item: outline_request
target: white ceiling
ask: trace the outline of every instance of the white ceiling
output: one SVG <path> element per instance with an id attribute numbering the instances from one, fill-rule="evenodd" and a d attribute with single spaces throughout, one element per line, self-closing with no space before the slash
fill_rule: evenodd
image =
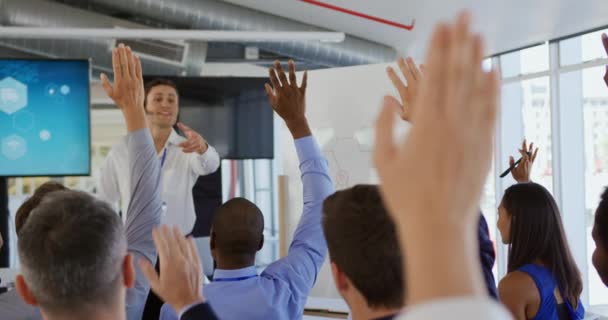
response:
<path id="1" fill-rule="evenodd" d="M 405 30 L 319 7 L 297 0 L 223 0 L 232 3 L 270 13 L 317 26 L 340 31 L 397 48 L 401 53 L 420 58 L 433 27 L 438 21 L 452 19 L 460 10 L 469 9 L 474 15 L 474 28 L 485 36 L 489 54 L 494 54 L 608 25 L 608 0 L 318 0 L 329 4 L 404 24 L 410 24 L 414 18 L 417 23 L 412 31 Z"/>

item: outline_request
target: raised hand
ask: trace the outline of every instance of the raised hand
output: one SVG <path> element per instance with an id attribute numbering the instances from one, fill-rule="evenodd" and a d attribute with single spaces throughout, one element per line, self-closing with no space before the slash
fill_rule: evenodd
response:
<path id="1" fill-rule="evenodd" d="M 206 140 L 198 133 L 192 129 L 180 122 L 178 124 L 179 129 L 185 134 L 187 140 L 179 144 L 179 145 L 184 153 L 189 153 L 196 152 L 200 154 L 204 154 L 208 148 L 208 144 Z"/>
<path id="2" fill-rule="evenodd" d="M 205 301 L 202 293 L 203 281 L 202 267 L 198 254 L 196 246 L 192 237 L 186 239 L 177 228 L 171 229 L 165 225 L 158 228 L 153 231 L 153 239 L 159 255 L 161 275 L 157 273 L 153 266 L 148 260 L 142 259 L 139 262 L 141 269 L 148 280 L 152 289 L 162 300 L 166 302 L 179 312 L 185 307 L 194 304 Z"/>
<path id="3" fill-rule="evenodd" d="M 509 160 L 510 167 L 512 168 L 511 173 L 514 179 L 519 183 L 523 183 L 530 182 L 530 175 L 532 166 L 535 160 L 538 153 L 538 148 L 534 149 L 534 145 L 532 142 L 528 148 L 526 140 L 524 140 L 522 144 L 522 149 L 519 149 L 522 159 L 520 163 L 515 167 L 515 162 L 513 157 L 511 156 Z"/>
<path id="4" fill-rule="evenodd" d="M 422 79 L 422 73 L 418 68 L 412 58 L 408 57 L 409 58 L 399 58 L 397 61 L 398 66 L 407 82 L 406 85 L 391 66 L 387 67 L 386 71 L 394 86 L 397 90 L 401 99 L 401 103 L 395 98 L 391 96 L 387 99 L 395 100 L 390 103 L 399 105 L 400 113 L 401 118 L 406 121 L 411 122 L 412 109 L 414 105 L 414 100 L 418 94 L 420 83 Z"/>
<path id="5" fill-rule="evenodd" d="M 400 105 L 390 98 L 385 98 L 384 106 L 376 124 L 376 137 L 374 159 L 379 175 L 384 200 L 396 223 L 405 255 L 405 270 L 407 277 L 409 303 L 414 304 L 440 297 L 486 295 L 479 269 L 478 252 L 475 245 L 479 199 L 491 163 L 493 138 L 497 111 L 498 78 L 496 72 L 483 72 L 481 65 L 483 54 L 481 37 L 469 31 L 470 15 L 462 14 L 455 25 L 440 24 L 435 30 L 426 60 L 425 76 L 421 80 L 419 95 L 413 102 L 411 119 L 415 124 L 405 140 L 398 142 L 393 135 L 394 119 L 400 112 Z"/>
<path id="6" fill-rule="evenodd" d="M 608 56 L 608 35 L 604 33 L 603 35 L 602 33 L 602 42 L 604 47 L 607 54 Z M 606 67 L 606 72 L 604 76 L 604 80 L 607 86 L 608 86 L 608 64 Z"/>
<path id="7" fill-rule="evenodd" d="M 305 114 L 306 110 L 306 104 L 305 99 L 307 83 L 307 72 L 305 72 L 302 81 L 301 86 L 298 87 L 296 76 L 295 64 L 291 59 L 289 62 L 289 80 L 287 77 L 279 61 L 275 61 L 274 68 L 269 68 L 269 75 L 272 86 L 266 82 L 265 86 L 266 92 L 270 103 L 275 112 L 283 119 L 294 137 L 297 139 L 311 134 Z"/>
<path id="8" fill-rule="evenodd" d="M 139 57 L 132 53 L 130 48 L 120 44 L 119 47 L 112 50 L 112 58 L 114 77 L 114 84 L 111 84 L 106 74 L 102 73 L 101 76 L 102 86 L 108 95 L 123 112 L 127 121 L 127 127 L 130 132 L 147 126 L 143 110 L 144 98 L 144 91 L 143 78 L 141 64 Z"/>

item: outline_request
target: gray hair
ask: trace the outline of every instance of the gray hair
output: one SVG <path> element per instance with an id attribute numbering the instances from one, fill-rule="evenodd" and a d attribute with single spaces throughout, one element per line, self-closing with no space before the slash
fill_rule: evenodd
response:
<path id="1" fill-rule="evenodd" d="M 110 305 L 114 300 L 122 278 L 122 266 L 126 252 L 126 240 L 121 219 L 108 204 L 86 193 L 75 191 L 58 191 L 47 195 L 40 204 L 32 213 L 19 235 L 18 248 L 24 278 L 32 294 L 42 308 L 49 312 L 78 312 L 78 306 Z"/>

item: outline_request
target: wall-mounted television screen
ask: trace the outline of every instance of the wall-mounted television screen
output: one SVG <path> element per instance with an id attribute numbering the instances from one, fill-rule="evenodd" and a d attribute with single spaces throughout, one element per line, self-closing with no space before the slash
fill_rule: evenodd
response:
<path id="1" fill-rule="evenodd" d="M 40 60 L 0 59 L 0 176 L 61 176 L 90 175 L 90 68 L 88 60 Z"/>

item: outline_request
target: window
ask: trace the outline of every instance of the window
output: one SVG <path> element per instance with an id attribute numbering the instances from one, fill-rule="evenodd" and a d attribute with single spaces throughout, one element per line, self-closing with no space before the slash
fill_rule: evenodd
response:
<path id="1" fill-rule="evenodd" d="M 608 29 L 602 30 L 563 40 L 559 42 L 560 52 L 560 65 L 564 66 L 586 62 L 602 58 L 605 58 L 605 52 L 602 46 L 601 40 L 601 33 L 608 33 Z"/>
<path id="2" fill-rule="evenodd" d="M 549 69 L 549 53 L 547 44 L 541 45 L 514 52 L 502 55 L 500 58 L 502 74 L 503 78 L 509 78 L 527 74 L 536 73 L 546 71 Z"/>
<path id="3" fill-rule="evenodd" d="M 549 191 L 553 191 L 553 177 L 551 135 L 551 123 L 550 94 L 549 77 L 541 77 L 519 82 L 519 88 L 521 96 L 521 108 L 522 112 L 524 137 L 530 143 L 535 143 L 533 144 L 540 149 L 531 175 L 532 180 L 546 187 Z M 513 157 L 517 159 L 520 157 L 516 150 L 512 150 Z"/>
<path id="4" fill-rule="evenodd" d="M 607 169 L 608 161 L 608 129 L 602 125 L 604 112 L 597 112 L 606 107 L 598 107 L 598 98 L 602 99 L 608 97 L 608 91 L 601 80 L 605 71 L 605 67 L 594 67 L 561 74 L 562 88 L 560 95 L 567 95 L 570 102 L 578 98 L 579 104 L 571 106 L 581 108 L 583 113 L 585 153 L 584 163 L 585 173 L 585 208 L 581 208 L 581 213 L 586 219 L 586 235 L 580 235 L 586 237 L 588 271 L 588 286 L 590 305 L 604 304 L 608 303 L 608 291 L 599 278 L 591 262 L 591 256 L 595 247 L 591 235 L 594 219 L 594 214 L 598 204 L 600 194 L 608 182 L 608 173 Z"/>

